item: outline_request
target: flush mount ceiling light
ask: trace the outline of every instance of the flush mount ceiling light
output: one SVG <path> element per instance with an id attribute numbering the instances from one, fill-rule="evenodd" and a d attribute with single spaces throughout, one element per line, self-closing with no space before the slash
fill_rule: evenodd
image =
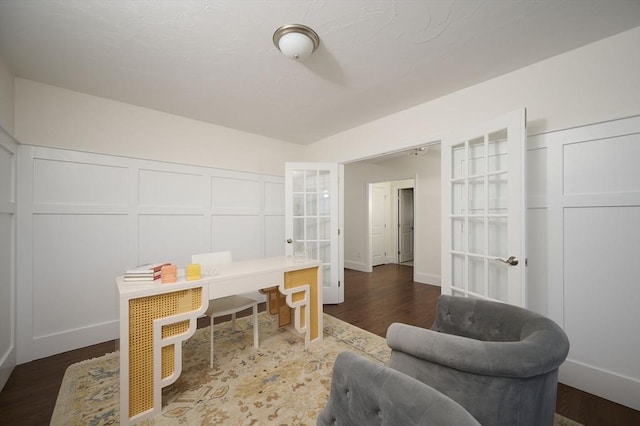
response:
<path id="1" fill-rule="evenodd" d="M 284 55 L 292 59 L 298 60 L 302 60 L 308 57 L 316 50 L 320 43 L 319 37 L 315 31 L 305 25 L 299 24 L 290 24 L 279 27 L 273 34 L 273 43 Z"/>

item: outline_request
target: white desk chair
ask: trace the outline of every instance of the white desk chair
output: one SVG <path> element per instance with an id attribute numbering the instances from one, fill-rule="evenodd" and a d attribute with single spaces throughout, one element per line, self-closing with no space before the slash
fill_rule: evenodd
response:
<path id="1" fill-rule="evenodd" d="M 210 320 L 210 368 L 213 368 L 214 352 L 214 318 L 230 314 L 232 318 L 232 329 L 235 330 L 236 313 L 252 307 L 254 348 L 259 348 L 257 305 L 257 301 L 251 298 L 237 295 L 234 295 L 211 300 L 205 315 L 209 316 Z M 230 251 L 219 252 L 205 253 L 192 255 L 192 263 L 197 263 L 201 265 L 201 271 L 214 274 L 216 265 L 231 263 L 232 257 Z"/>

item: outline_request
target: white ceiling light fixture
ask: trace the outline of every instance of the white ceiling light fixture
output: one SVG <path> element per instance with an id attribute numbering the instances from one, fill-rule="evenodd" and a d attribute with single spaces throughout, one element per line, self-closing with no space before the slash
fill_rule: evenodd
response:
<path id="1" fill-rule="evenodd" d="M 292 59 L 299 60 L 303 60 L 312 54 L 318 47 L 320 43 L 319 37 L 313 29 L 301 24 L 289 24 L 280 27 L 273 33 L 273 43 L 284 55 Z"/>

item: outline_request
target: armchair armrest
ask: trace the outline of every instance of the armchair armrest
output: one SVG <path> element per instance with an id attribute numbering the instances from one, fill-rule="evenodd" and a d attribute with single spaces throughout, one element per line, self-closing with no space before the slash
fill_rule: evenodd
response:
<path id="1" fill-rule="evenodd" d="M 554 331 L 541 328 L 527 336 L 524 340 L 513 342 L 488 342 L 397 323 L 393 323 L 387 331 L 387 342 L 392 350 L 405 353 L 426 361 L 458 370 L 481 375 L 520 378 L 532 377 L 557 369 L 560 363 L 565 359 L 568 348 L 556 347 L 558 339 L 551 335 Z"/>

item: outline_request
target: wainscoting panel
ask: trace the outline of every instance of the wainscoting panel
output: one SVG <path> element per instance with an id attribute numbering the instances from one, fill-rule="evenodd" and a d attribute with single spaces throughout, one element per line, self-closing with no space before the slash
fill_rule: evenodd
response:
<path id="1" fill-rule="evenodd" d="M 550 133 L 537 138 L 548 150 L 547 182 L 548 214 L 547 238 L 548 256 L 548 290 L 547 307 L 549 316 L 563 326 L 569 336 L 571 347 L 567 360 L 560 369 L 560 382 L 640 411 L 640 270 L 640 156 L 640 116 L 624 119 Z"/>
<path id="2" fill-rule="evenodd" d="M 264 232 L 260 224 L 259 216 L 221 215 L 212 216 L 212 234 L 211 238 L 213 251 L 220 251 L 231 250 L 234 260 L 246 260 L 261 257 L 261 252 L 262 240 L 261 236 Z M 284 237 L 279 240 L 283 241 Z"/>
<path id="3" fill-rule="evenodd" d="M 139 257 L 135 263 L 137 265 L 155 262 L 170 262 L 182 267 L 191 262 L 191 254 L 204 252 L 208 251 L 208 238 L 203 232 L 205 218 L 201 215 L 153 215 L 145 214 L 139 216 Z"/>
<path id="4" fill-rule="evenodd" d="M 201 174 L 191 174 L 157 170 L 139 170 L 139 203 L 140 207 L 178 207 L 184 209 L 193 208 L 197 208 L 201 209 L 205 207 L 203 196 L 205 183 Z"/>
<path id="5" fill-rule="evenodd" d="M 211 196 L 212 202 L 212 209 L 214 214 L 234 214 L 257 215 L 260 211 L 260 183 L 255 176 L 253 180 L 245 179 L 218 177 L 212 178 L 212 192 Z"/>
<path id="6" fill-rule="evenodd" d="M 19 165 L 13 168 L 19 175 L 17 234 L 21 249 L 17 256 L 17 339 L 16 360 L 20 363 L 116 338 L 118 331 L 118 307 L 115 277 L 136 265 L 152 262 L 172 262 L 180 268 L 191 262 L 191 254 L 230 249 L 235 260 L 241 260 L 282 254 L 284 250 L 284 207 L 275 207 L 283 199 L 284 181 L 282 177 L 49 148 L 20 145 Z M 0 227 L 11 226 L 12 219 L 0 215 Z M 0 166 L 13 161 L 0 154 Z M 10 210 L 1 214 L 15 214 L 15 208 L 6 203 Z M 9 191 L 0 185 L 0 191 Z"/>
<path id="7" fill-rule="evenodd" d="M 640 378 L 640 357 L 631 355 L 640 353 L 640 289 L 638 284 L 640 275 L 640 207 L 612 207 L 566 208 L 564 214 L 564 245 L 565 255 L 564 264 L 565 286 L 565 330 L 572 338 L 572 359 L 583 364 L 590 365 L 628 377 Z M 615 319 L 615 327 L 610 323 L 610 319 Z"/>
<path id="8" fill-rule="evenodd" d="M 35 214 L 33 218 L 32 272 L 33 276 L 32 297 L 33 339 L 43 345 L 64 347 L 58 334 L 73 330 L 114 321 L 113 314 L 118 307 L 116 285 L 105 285 L 104 275 L 110 273 L 127 261 L 126 252 L 121 249 L 126 244 L 128 236 L 128 223 L 126 215 Z"/>
<path id="9" fill-rule="evenodd" d="M 265 257 L 281 256 L 285 256 L 284 242 L 283 238 L 285 234 L 285 221 L 283 216 L 268 215 L 264 217 L 265 240 Z"/>
<path id="10" fill-rule="evenodd" d="M 264 185 L 264 193 L 265 197 L 264 208 L 265 214 L 275 216 L 284 216 L 285 212 L 284 201 L 285 197 L 284 186 L 283 182 L 273 182 L 267 181 Z"/>
<path id="11" fill-rule="evenodd" d="M 40 158 L 33 161 L 33 198 L 34 204 L 45 205 L 62 205 L 66 206 L 75 205 L 81 206 L 94 205 L 127 206 L 127 169 L 123 167 L 115 167 L 107 165 L 100 165 Z"/>

